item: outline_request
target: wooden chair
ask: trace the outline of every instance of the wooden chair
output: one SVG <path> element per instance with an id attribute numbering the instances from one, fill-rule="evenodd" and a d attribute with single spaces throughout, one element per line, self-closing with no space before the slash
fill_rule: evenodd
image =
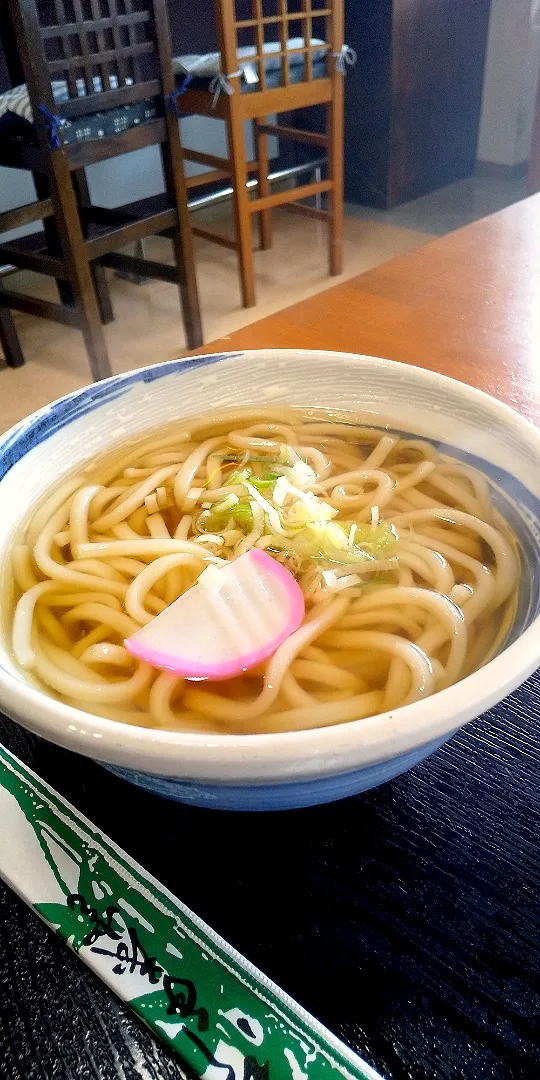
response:
<path id="1" fill-rule="evenodd" d="M 341 273 L 343 252 L 343 0 L 250 0 L 251 12 L 238 11 L 239 0 L 215 0 L 217 22 L 219 31 L 222 74 L 205 86 L 197 79 L 185 83 L 176 100 L 179 113 L 221 117 L 226 123 L 228 142 L 228 159 L 184 149 L 185 158 L 212 167 L 216 179 L 229 174 L 234 189 L 235 241 L 195 227 L 194 234 L 231 248 L 238 253 L 242 298 L 245 307 L 255 305 L 255 293 L 251 222 L 252 215 L 259 214 L 260 248 L 270 248 L 272 241 L 271 209 L 281 205 L 296 203 L 298 212 L 327 221 L 329 234 L 329 271 L 332 276 Z M 327 157 L 327 178 L 271 194 L 268 179 L 268 136 L 273 136 L 325 148 Z M 268 122 L 267 117 L 316 105 L 326 106 L 327 120 L 325 133 L 305 132 L 293 127 Z M 264 50 L 270 34 L 279 39 L 279 46 L 272 56 L 281 60 L 279 86 L 273 76 L 270 87 L 266 66 L 268 55 Z M 247 119 L 254 122 L 257 161 L 245 162 L 244 123 Z M 257 71 L 247 83 L 239 64 L 237 49 L 246 44 L 254 47 L 247 66 Z M 327 208 L 321 209 L 298 201 L 322 192 L 327 193 Z M 258 190 L 255 198 L 250 199 L 246 183 L 250 171 L 258 174 Z M 290 64 L 293 55 L 302 57 L 303 67 L 299 80 L 293 79 Z M 312 44 L 314 35 L 326 43 L 325 68 L 320 78 L 320 45 Z M 300 31 L 302 45 L 291 49 L 288 41 Z"/>
<path id="2" fill-rule="evenodd" d="M 61 304 L 35 299 L 0 286 L 0 338 L 9 364 L 21 363 L 10 308 L 77 326 L 83 335 L 94 380 L 112 374 L 101 322 L 112 318 L 104 267 L 108 266 L 177 284 L 179 289 L 188 346 L 193 349 L 203 343 L 178 121 L 165 103 L 175 86 L 171 60 L 171 46 L 166 0 L 55 0 L 54 7 L 46 0 L 9 0 L 9 8 L 35 123 L 16 117 L 12 135 L 0 137 L 0 164 L 32 171 L 39 199 L 32 205 L 0 215 L 0 233 L 18 224 L 43 220 L 43 232 L 0 244 L 0 262 L 50 275 L 57 280 Z M 113 210 L 90 205 L 84 170 L 88 165 L 150 145 L 159 145 L 165 178 L 166 194 Z M 117 250 L 146 236 L 164 233 L 172 239 L 175 265 L 130 256 Z"/>

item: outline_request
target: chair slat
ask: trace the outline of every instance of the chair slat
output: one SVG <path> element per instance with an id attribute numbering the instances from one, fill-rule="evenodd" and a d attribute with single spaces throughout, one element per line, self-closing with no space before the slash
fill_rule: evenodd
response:
<path id="1" fill-rule="evenodd" d="M 76 81 L 72 68 L 67 70 L 66 75 L 70 97 L 77 97 L 77 90 Z M 66 18 L 63 0 L 55 0 L 55 5 L 56 17 L 59 24 L 62 24 Z M 69 42 L 71 39 L 62 35 L 61 42 L 62 50 L 65 61 L 68 61 L 71 56 Z"/>
<path id="2" fill-rule="evenodd" d="M 110 17 L 99 16 L 99 0 L 90 0 L 93 16 L 92 20 L 84 20 L 83 25 L 86 31 L 92 31 L 98 34 L 108 29 L 112 29 L 113 21 Z M 41 35 L 43 40 L 71 36 L 78 32 L 79 24 L 75 22 L 65 22 L 65 23 L 41 27 Z M 139 11 L 129 15 L 125 14 L 117 16 L 117 21 L 118 26 L 143 24 L 150 22 L 150 15 L 148 11 Z"/>
<path id="3" fill-rule="evenodd" d="M 120 84 L 125 84 L 127 80 L 133 78 L 132 74 L 126 59 L 126 55 L 122 48 L 122 40 L 120 32 L 121 25 L 118 19 L 119 14 L 116 0 L 108 0 L 109 10 L 112 24 L 111 29 L 113 37 L 115 60 Z"/>
<path id="4" fill-rule="evenodd" d="M 93 65 L 88 42 L 87 34 L 81 0 L 72 0 L 76 21 L 77 32 L 74 36 L 78 37 L 80 52 L 86 77 L 86 92 L 91 93 L 93 89 Z M 63 41 L 69 40 L 64 37 Z"/>
<path id="5" fill-rule="evenodd" d="M 286 87 L 290 84 L 289 69 L 289 65 L 287 53 L 288 31 L 289 33 L 288 22 L 288 0 L 279 0 L 279 7 L 281 18 L 279 27 L 281 50 L 279 55 L 283 58 L 281 66 L 281 85 Z"/>
<path id="6" fill-rule="evenodd" d="M 140 220 L 136 220 L 129 224 L 122 225 L 110 231 L 105 235 L 88 240 L 86 245 L 90 258 L 95 259 L 117 248 L 125 246 L 149 235 L 156 235 L 166 229 L 173 227 L 175 223 L 175 209 L 168 209 Z"/>
<path id="7" fill-rule="evenodd" d="M 274 136 L 296 142 L 302 142 L 306 144 L 320 146 L 324 148 L 327 146 L 327 138 L 326 134 L 307 131 L 279 124 L 272 124 L 270 123 L 261 125 L 261 129 L 265 134 Z"/>
<path id="8" fill-rule="evenodd" d="M 313 49 L 311 45 L 312 33 L 312 15 L 311 0 L 301 0 L 304 17 L 302 21 L 304 42 L 306 49 L 304 67 L 304 74 L 307 81 L 311 81 L 313 77 Z"/>
<path id="9" fill-rule="evenodd" d="M 147 82 L 120 87 L 116 89 L 88 95 L 83 98 L 57 103 L 57 111 L 62 117 L 69 118 L 76 116 L 81 116 L 116 107 L 129 104 L 154 97 L 160 92 L 160 80 L 151 80 Z"/>
<path id="10" fill-rule="evenodd" d="M 138 58 L 138 54 L 135 52 L 136 38 L 135 25 L 129 20 L 126 25 L 127 29 L 129 45 L 132 51 L 132 61 L 135 81 L 139 82 L 142 76 L 141 73 L 141 66 Z M 124 0 L 127 15 L 133 14 L 133 5 L 132 0 Z"/>
<path id="11" fill-rule="evenodd" d="M 102 18 L 101 15 L 100 0 L 90 0 L 90 4 L 93 18 L 91 24 L 91 28 L 95 34 L 97 43 L 98 51 L 103 53 L 107 51 L 107 45 L 105 31 L 111 29 L 111 20 Z M 103 87 L 103 90 L 109 90 L 116 74 L 114 65 L 109 62 L 105 61 L 99 65 Z M 144 16 L 148 17 L 148 12 L 143 12 Z"/>
<path id="12" fill-rule="evenodd" d="M 262 0 L 252 0 L 252 9 L 255 22 L 256 42 L 256 64 L 259 81 L 260 90 L 266 90 L 266 75 L 264 57 L 264 25 L 262 21 L 263 17 Z"/>
<path id="13" fill-rule="evenodd" d="M 70 275 L 63 258 L 40 251 L 23 250 L 15 241 L 0 244 L 0 262 L 4 265 L 12 262 L 19 267 L 67 281 Z"/>
<path id="14" fill-rule="evenodd" d="M 193 227 L 193 234 L 197 237 L 217 244 L 230 250 L 237 250 L 237 245 L 236 240 L 230 238 L 211 230 L 204 229 L 200 227 Z"/>
<path id="15" fill-rule="evenodd" d="M 332 181 L 326 180 L 303 185 L 298 187 L 275 193 L 263 198 L 257 198 L 249 202 L 249 208 L 251 213 L 279 206 L 321 193 L 328 191 L 332 188 Z"/>
<path id="16" fill-rule="evenodd" d="M 0 288 L 0 304 L 21 312 L 52 320 L 66 325 L 79 326 L 79 315 L 76 310 L 60 304 L 26 295 L 13 290 Z"/>
<path id="17" fill-rule="evenodd" d="M 129 46 L 119 46 L 115 49 L 94 53 L 88 53 L 84 62 L 84 66 L 100 65 L 104 63 L 121 60 L 126 61 L 133 57 L 151 54 L 154 50 L 154 46 L 150 41 Z M 48 67 L 51 72 L 70 71 L 82 69 L 83 63 L 81 56 L 72 56 L 67 59 L 60 58 L 48 61 Z M 92 83 L 87 92 L 92 93 Z"/>
<path id="18" fill-rule="evenodd" d="M 44 200 L 12 209 L 12 210 L 2 212 L 0 219 L 3 233 L 19 227 L 25 225 L 44 219 L 53 215 L 53 207 L 50 199 L 44 199 Z"/>
<path id="19" fill-rule="evenodd" d="M 280 23 L 285 19 L 287 21 L 298 21 L 301 16 L 298 12 L 289 12 L 285 15 L 267 16 L 263 16 L 261 20 L 253 18 L 240 20 L 236 22 L 237 29 L 246 29 L 255 27 L 258 21 L 265 25 L 276 25 Z M 332 15 L 331 9 L 326 8 L 324 9 L 316 9 L 312 10 L 312 17 L 320 18 Z"/>

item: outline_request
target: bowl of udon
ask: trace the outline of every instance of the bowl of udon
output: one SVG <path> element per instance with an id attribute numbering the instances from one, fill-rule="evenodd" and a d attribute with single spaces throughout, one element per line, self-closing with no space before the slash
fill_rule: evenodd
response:
<path id="1" fill-rule="evenodd" d="M 21 725 L 64 747 L 90 757 L 124 779 L 167 798 L 215 809 L 266 810 L 306 806 L 351 796 L 401 774 L 437 750 L 457 729 L 502 699 L 534 671 L 539 657 L 540 433 L 511 409 L 473 388 L 428 371 L 378 358 L 323 352 L 266 350 L 171 361 L 112 378 L 55 402 L 0 437 L 0 557 L 3 604 L 0 650 L 0 707 Z M 298 600 L 295 619 L 263 654 L 249 649 L 261 629 L 260 592 L 249 584 L 236 596 L 235 623 L 225 622 L 219 581 L 246 563 L 246 553 L 291 582 Z M 179 613 L 161 662 L 148 662 L 129 642 L 162 625 L 172 611 Z M 213 628 L 219 623 L 222 647 L 236 660 L 234 676 L 212 675 Z M 174 664 L 175 633 L 209 654 L 196 669 Z M 210 575 L 212 589 L 204 594 L 214 614 L 202 632 L 193 602 Z M 280 622 L 271 602 L 263 618 Z"/>

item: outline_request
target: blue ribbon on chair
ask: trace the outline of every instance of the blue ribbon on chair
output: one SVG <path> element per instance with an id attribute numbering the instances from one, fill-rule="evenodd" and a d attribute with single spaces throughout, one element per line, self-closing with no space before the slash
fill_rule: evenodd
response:
<path id="1" fill-rule="evenodd" d="M 336 64 L 336 70 L 342 74 L 346 74 L 346 65 L 353 66 L 357 61 L 357 55 L 356 50 L 344 43 L 339 52 L 333 54 Z"/>
<path id="2" fill-rule="evenodd" d="M 60 130 L 65 122 L 63 118 L 51 112 L 47 106 L 43 104 L 38 104 L 38 111 L 42 117 L 43 126 L 47 129 L 49 137 L 48 144 L 50 150 L 54 151 L 60 149 L 62 145 L 62 141 L 60 135 Z"/>
<path id="3" fill-rule="evenodd" d="M 168 110 L 173 113 L 174 116 L 179 119 L 182 115 L 178 109 L 176 100 L 178 96 L 184 93 L 187 89 L 193 78 L 192 74 L 186 74 L 181 84 L 165 97 L 165 103 Z"/>

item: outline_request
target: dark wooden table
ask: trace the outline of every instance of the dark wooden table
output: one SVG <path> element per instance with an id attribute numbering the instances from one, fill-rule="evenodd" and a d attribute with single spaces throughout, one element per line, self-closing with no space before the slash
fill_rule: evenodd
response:
<path id="1" fill-rule="evenodd" d="M 465 728 L 433 757 L 388 785 L 335 805 L 279 814 L 239 815 L 194 809 L 163 801 L 123 783 L 90 762 L 41 741 L 4 720 L 0 724 L 0 738 L 255 963 L 392 1080 L 532 1080 L 540 1075 L 539 837 L 540 813 L 540 678 L 538 674 L 502 704 Z M 370 352 L 442 370 L 488 390 L 540 421 L 540 195 L 217 342 L 214 347 L 306 346 Z M 1 1028 L 0 1076 L 5 1080 L 180 1080 L 181 1066 L 6 889 L 1 890 L 0 957 Z"/>

